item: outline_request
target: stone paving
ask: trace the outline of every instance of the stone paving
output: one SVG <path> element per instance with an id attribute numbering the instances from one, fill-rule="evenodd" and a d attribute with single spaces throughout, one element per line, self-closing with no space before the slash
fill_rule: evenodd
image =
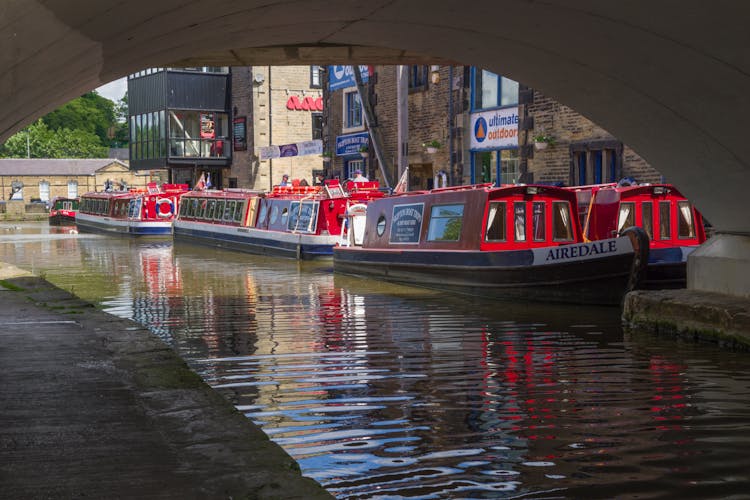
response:
<path id="1" fill-rule="evenodd" d="M 302 499 L 333 498 L 317 482 L 302 476 L 295 461 L 231 404 L 201 381 L 169 347 L 137 323 L 114 317 L 28 273 L 0 263 L 0 450 L 0 497 L 17 499 L 38 498 L 149 498 L 170 499 L 215 498 Z"/>

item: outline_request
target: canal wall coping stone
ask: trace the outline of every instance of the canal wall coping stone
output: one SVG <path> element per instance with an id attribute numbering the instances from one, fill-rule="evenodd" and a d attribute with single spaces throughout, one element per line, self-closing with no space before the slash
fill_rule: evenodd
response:
<path id="1" fill-rule="evenodd" d="M 318 483 L 302 475 L 296 462 L 229 402 L 203 382 L 169 346 L 139 324 L 100 311 L 91 304 L 23 270 L 2 263 L 0 270 L 0 364 L 3 368 L 0 395 L 0 487 L 4 498 L 174 498 L 333 499 Z"/>
<path id="2" fill-rule="evenodd" d="M 622 317 L 625 328 L 632 330 L 645 330 L 654 333 L 695 340 L 716 343 L 723 347 L 742 350 L 750 350 L 750 300 L 725 294 L 684 289 L 671 290 L 639 291 L 630 292 L 625 298 Z"/>

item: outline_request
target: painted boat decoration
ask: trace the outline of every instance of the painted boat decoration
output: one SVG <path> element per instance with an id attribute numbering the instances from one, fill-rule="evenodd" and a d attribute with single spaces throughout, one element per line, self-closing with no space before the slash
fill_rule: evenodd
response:
<path id="1" fill-rule="evenodd" d="M 49 225 L 65 226 L 70 225 L 75 225 L 75 220 L 79 205 L 79 197 L 54 197 L 50 204 L 50 210 L 48 220 Z"/>
<path id="2" fill-rule="evenodd" d="M 537 185 L 525 185 L 494 187 L 489 184 L 445 188 L 395 195 L 370 202 L 366 207 L 356 206 L 350 215 L 352 227 L 364 227 L 361 237 L 353 230 L 346 244 L 334 248 L 334 272 L 378 278 L 390 281 L 488 297 L 596 304 L 620 304 L 625 293 L 638 287 L 648 256 L 648 241 L 642 229 L 634 228 L 622 236 L 594 242 L 583 242 L 580 223 L 575 215 L 576 198 L 574 193 L 561 188 Z"/>
<path id="3" fill-rule="evenodd" d="M 178 210 L 181 196 L 189 190 L 187 184 L 165 184 L 160 187 L 153 183 L 143 190 L 91 192 L 82 195 L 75 221 L 79 231 L 132 236 L 158 236 L 171 237 L 173 220 Z"/>
<path id="4" fill-rule="evenodd" d="M 347 183 L 346 189 L 336 180 L 330 180 L 323 186 L 277 186 L 270 193 L 238 189 L 212 190 L 191 192 L 183 196 L 180 210 L 174 224 L 174 237 L 176 241 L 181 240 L 252 253 L 300 259 L 332 258 L 333 247 L 347 232 L 344 215 L 350 205 L 367 203 L 371 200 L 382 197 L 378 182 Z"/>
<path id="5" fill-rule="evenodd" d="M 616 184 L 570 187 L 577 194 L 579 215 L 584 231 L 584 239 L 593 241 L 610 238 L 633 226 L 641 227 L 650 239 L 649 261 L 643 287 L 648 289 L 665 288 L 682 288 L 686 286 L 686 267 L 688 255 L 707 239 L 702 215 L 675 186 L 668 184 L 636 184 L 629 182 Z"/>

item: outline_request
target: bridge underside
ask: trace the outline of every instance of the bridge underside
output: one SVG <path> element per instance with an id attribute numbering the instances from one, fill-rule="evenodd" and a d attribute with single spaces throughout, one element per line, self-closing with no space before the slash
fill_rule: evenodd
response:
<path id="1" fill-rule="evenodd" d="M 0 6 L 0 99 L 0 140 L 63 103 L 91 89 L 145 67 L 170 65 L 363 64 L 463 63 L 483 67 L 525 83 L 570 106 L 625 141 L 686 194 L 730 244 L 717 245 L 692 259 L 689 287 L 713 290 L 716 275 L 739 272 L 750 277 L 750 260 L 744 251 L 750 238 L 750 219 L 744 202 L 750 159 L 746 133 L 750 104 L 750 31 L 746 27 L 750 3 L 732 0 L 664 2 L 605 2 L 589 0 L 499 1 L 468 5 L 463 2 L 432 0 L 352 0 L 256 1 L 216 0 L 210 3 L 175 0 L 169 2 L 100 0 L 93 2 L 75 1 L 4 0 Z M 750 296 L 748 289 L 733 287 L 730 293 Z M 731 261 L 721 258 L 730 246 Z"/>

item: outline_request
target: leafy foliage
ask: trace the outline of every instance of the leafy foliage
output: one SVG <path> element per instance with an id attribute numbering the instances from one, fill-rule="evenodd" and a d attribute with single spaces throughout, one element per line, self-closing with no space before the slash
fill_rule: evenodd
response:
<path id="1" fill-rule="evenodd" d="M 13 136 L 0 146 L 0 157 L 23 158 L 28 156 L 34 158 L 107 158 L 109 147 L 126 147 L 128 143 L 127 110 L 127 95 L 117 104 L 99 95 L 95 90 L 67 103 Z"/>

